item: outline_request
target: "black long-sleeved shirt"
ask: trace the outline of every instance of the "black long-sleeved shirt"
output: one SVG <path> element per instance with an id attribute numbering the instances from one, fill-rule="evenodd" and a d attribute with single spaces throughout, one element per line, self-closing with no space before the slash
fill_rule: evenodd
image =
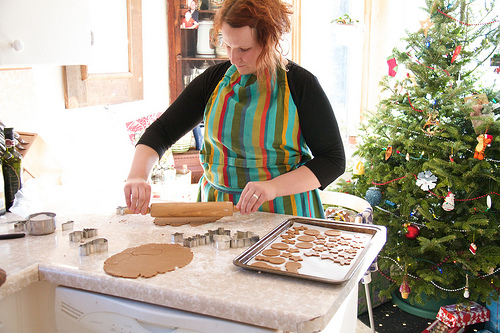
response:
<path id="1" fill-rule="evenodd" d="M 305 164 L 315 175 L 319 181 L 323 189 L 345 172 L 345 153 L 339 129 L 334 113 L 327 97 L 315 76 L 305 69 L 290 61 L 287 67 L 287 79 L 291 94 L 298 111 L 300 127 L 304 138 L 314 157 Z M 138 143 L 146 145 L 154 149 L 161 158 L 169 147 L 200 123 L 203 119 L 205 107 L 217 85 L 231 65 L 228 61 L 210 67 L 192 81 L 168 108 L 145 132 Z"/>

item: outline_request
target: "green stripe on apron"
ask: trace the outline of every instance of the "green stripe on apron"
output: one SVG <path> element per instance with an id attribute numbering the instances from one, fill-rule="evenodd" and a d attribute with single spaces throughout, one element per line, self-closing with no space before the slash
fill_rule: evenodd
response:
<path id="1" fill-rule="evenodd" d="M 241 192 L 248 182 L 268 180 L 295 169 L 313 158 L 301 134 L 297 109 L 291 97 L 285 70 L 279 69 L 273 85 L 269 77 L 265 83 L 258 83 L 254 75 L 240 75 L 235 66 L 231 66 L 217 86 L 207 104 L 204 118 L 205 126 L 204 141 L 200 156 L 205 175 L 200 179 L 199 201 L 231 201 L 237 204 Z M 324 218 L 324 213 L 317 189 L 307 192 L 277 198 L 262 205 L 258 210 L 263 211 L 300 216 Z"/>

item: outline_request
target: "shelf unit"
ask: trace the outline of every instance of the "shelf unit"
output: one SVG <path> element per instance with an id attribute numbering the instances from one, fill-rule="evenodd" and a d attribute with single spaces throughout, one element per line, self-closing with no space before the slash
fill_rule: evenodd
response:
<path id="1" fill-rule="evenodd" d="M 169 80 L 170 104 L 176 99 L 185 87 L 184 76 L 192 75 L 191 68 L 200 68 L 205 65 L 213 65 L 228 60 L 228 57 L 217 57 L 214 48 L 214 57 L 196 57 L 196 46 L 197 38 L 193 38 L 195 43 L 194 48 L 194 55 L 187 56 L 185 48 L 187 44 L 186 40 L 182 39 L 188 34 L 183 34 L 181 30 L 190 30 L 197 35 L 197 32 L 190 29 L 181 29 L 181 24 L 183 15 L 188 8 L 186 0 L 167 0 L 167 17 L 169 60 Z M 197 183 L 203 172 L 198 151 L 192 149 L 185 153 L 178 153 L 174 154 L 174 160 L 176 169 L 181 169 L 183 164 L 187 164 L 188 168 L 192 174 L 192 183 Z M 199 22 L 205 19 L 212 19 L 216 11 L 212 10 L 202 10 L 198 8 Z M 198 0 L 199 6 L 201 6 L 202 1 Z"/>
<path id="2" fill-rule="evenodd" d="M 189 30 L 180 28 L 184 12 L 188 9 L 186 4 L 186 0 L 167 0 L 168 30 L 169 64 L 169 76 L 170 98 L 170 103 L 172 103 L 184 89 L 185 85 L 183 77 L 186 75 L 191 75 L 191 68 L 201 68 L 205 61 L 208 66 L 228 60 L 228 57 L 216 57 L 214 52 L 214 58 L 191 56 L 183 56 L 183 46 L 186 42 L 183 38 L 181 30 Z M 202 10 L 198 9 L 200 23 L 203 19 L 212 19 L 216 10 Z"/>

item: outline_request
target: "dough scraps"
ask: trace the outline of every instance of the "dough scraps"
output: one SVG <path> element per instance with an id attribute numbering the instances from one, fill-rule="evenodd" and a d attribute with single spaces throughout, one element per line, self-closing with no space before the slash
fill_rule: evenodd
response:
<path id="1" fill-rule="evenodd" d="M 107 274 L 118 277 L 131 278 L 143 277 L 148 278 L 186 266 L 193 260 L 193 254 L 191 250 L 178 244 L 151 244 L 146 244 L 136 247 L 127 249 L 108 258 L 104 263 L 104 270 Z"/>

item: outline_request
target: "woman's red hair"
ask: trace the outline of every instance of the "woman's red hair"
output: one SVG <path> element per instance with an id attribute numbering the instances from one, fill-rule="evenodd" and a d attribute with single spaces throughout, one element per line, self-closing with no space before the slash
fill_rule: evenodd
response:
<path id="1" fill-rule="evenodd" d="M 291 24 L 290 17 L 293 13 L 291 5 L 280 0 L 225 0 L 222 7 L 217 11 L 214 21 L 214 36 L 218 35 L 223 23 L 228 23 L 231 27 L 238 28 L 248 26 L 255 29 L 257 34 L 257 41 L 263 49 L 257 60 L 257 78 L 264 78 L 267 71 L 273 78 L 276 73 L 276 69 L 278 66 L 284 69 L 288 61 L 284 57 L 280 42 L 284 34 L 291 32 Z"/>

